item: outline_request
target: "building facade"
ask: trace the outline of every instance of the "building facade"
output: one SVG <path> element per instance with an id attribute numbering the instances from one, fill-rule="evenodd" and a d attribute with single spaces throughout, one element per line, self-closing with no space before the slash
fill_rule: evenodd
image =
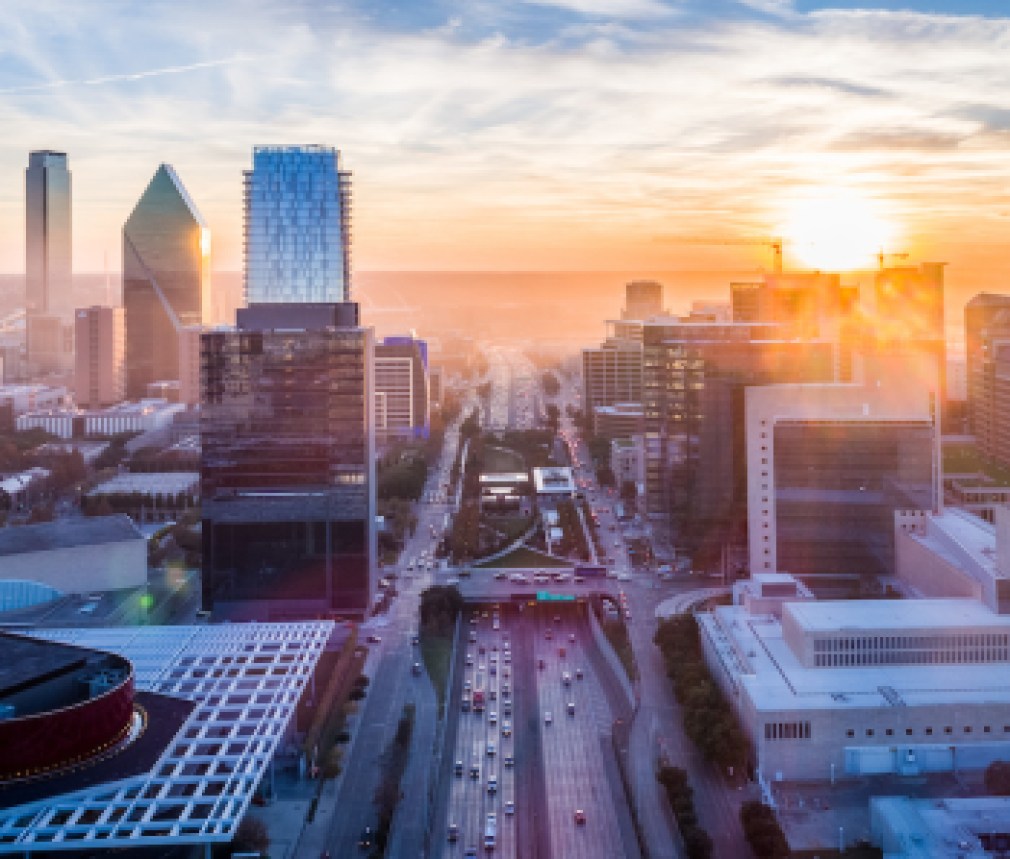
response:
<path id="1" fill-rule="evenodd" d="M 610 339 L 598 348 L 583 349 L 583 381 L 584 387 L 583 408 L 587 417 L 592 418 L 597 407 L 613 405 L 617 403 L 640 403 L 642 399 L 642 345 L 640 340 Z"/>
<path id="2" fill-rule="evenodd" d="M 670 529 L 672 538 L 690 552 L 731 542 L 742 542 L 747 513 L 745 441 L 743 432 L 744 392 L 751 386 L 787 381 L 812 382 L 833 379 L 833 343 L 781 339 L 781 326 L 768 323 L 714 323 L 655 320 L 644 325 L 643 390 L 646 510 L 651 519 Z"/>
<path id="3" fill-rule="evenodd" d="M 626 284 L 626 296 L 625 307 L 622 313 L 622 318 L 628 320 L 643 320 L 663 314 L 663 286 L 658 281 L 631 281 Z"/>
<path id="4" fill-rule="evenodd" d="M 749 609 L 738 602 L 698 616 L 704 655 L 752 742 L 758 776 L 764 783 L 783 780 L 833 781 L 837 778 L 882 775 L 917 776 L 927 773 L 984 769 L 992 761 L 1010 757 L 1010 670 L 1010 619 L 971 599 L 909 599 L 903 600 L 785 601 L 775 613 Z"/>
<path id="5" fill-rule="evenodd" d="M 116 404 L 125 398 L 125 313 L 122 307 L 94 307 L 77 309 L 75 316 L 75 400 L 78 406 L 88 409 L 95 409 Z"/>
<path id="6" fill-rule="evenodd" d="M 180 379 L 179 335 L 183 327 L 203 324 L 210 299 L 210 230 L 171 165 L 161 164 L 123 227 L 123 302 L 126 320 L 126 352 L 127 396 L 134 400 L 144 397 L 148 384 L 156 381 Z"/>
<path id="7" fill-rule="evenodd" d="M 204 607 L 221 617 L 265 619 L 339 613 L 363 615 L 370 609 L 375 592 L 376 529 L 373 330 L 358 326 L 357 304 L 319 304 L 257 305 L 239 311 L 237 330 L 204 333 L 201 348 L 201 414 Z"/>
<path id="8" fill-rule="evenodd" d="M 339 150 L 322 146 L 260 146 L 253 149 L 253 170 L 245 172 L 245 294 L 247 303 L 328 303 L 349 301 L 351 292 L 350 243 L 350 216 L 351 198 L 350 173 L 341 169 Z"/>
<path id="9" fill-rule="evenodd" d="M 388 337 L 375 345 L 375 375 L 376 433 L 379 440 L 427 438 L 430 427 L 430 408 L 427 343 L 412 337 Z"/>
<path id="10" fill-rule="evenodd" d="M 788 572 L 796 575 L 837 574 L 872 577 L 894 572 L 894 513 L 899 510 L 934 510 L 940 506 L 939 436 L 935 368 L 929 357 L 913 350 L 902 359 L 893 352 L 865 362 L 859 383 L 779 384 L 747 389 L 745 418 L 750 569 L 754 572 Z"/>

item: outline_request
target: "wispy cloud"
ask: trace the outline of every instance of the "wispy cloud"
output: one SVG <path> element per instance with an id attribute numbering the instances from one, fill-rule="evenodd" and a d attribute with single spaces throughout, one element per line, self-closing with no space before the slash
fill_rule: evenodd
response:
<path id="1" fill-rule="evenodd" d="M 0 95 L 9 95 L 36 92 L 74 86 L 90 86 L 129 81 L 138 81 L 144 79 L 179 74 L 229 65 L 246 60 L 241 56 L 216 60 L 124 73 L 106 75 L 84 79 L 62 79 L 52 80 L 37 84 L 6 88 L 0 88 Z"/>
<path id="2" fill-rule="evenodd" d="M 538 6 L 553 7 L 586 15 L 619 19 L 623 18 L 632 19 L 661 17 L 671 14 L 671 8 L 658 0 L 521 0 L 526 4 Z"/>
<path id="3" fill-rule="evenodd" d="M 363 267 L 403 266 L 469 268 L 513 266 L 647 268 L 675 262 L 648 237 L 677 231 L 764 234 L 776 224 L 784 198 L 830 177 L 880 199 L 910 232 L 945 239 L 962 233 L 1005 238 L 998 190 L 1010 185 L 1006 140 L 1010 111 L 1010 22 L 998 19 L 880 12 L 755 15 L 733 0 L 626 1 L 562 0 L 551 5 L 446 1 L 437 22 L 413 28 L 353 13 L 356 7 L 246 0 L 207 4 L 192 0 L 149 1 L 143 18 L 122 15 L 118 2 L 48 4 L 39 11 L 16 1 L 0 20 L 0 123 L 0 266 L 21 265 L 22 175 L 29 148 L 66 148 L 74 171 L 75 239 L 79 267 L 100 267 L 103 250 L 117 251 L 121 224 L 159 161 L 172 161 L 211 224 L 218 264 L 236 268 L 241 250 L 241 170 L 248 166 L 251 145 L 267 142 L 328 142 L 340 147 L 355 176 L 355 260 Z M 697 9 L 739 9 L 740 13 L 699 19 Z"/>

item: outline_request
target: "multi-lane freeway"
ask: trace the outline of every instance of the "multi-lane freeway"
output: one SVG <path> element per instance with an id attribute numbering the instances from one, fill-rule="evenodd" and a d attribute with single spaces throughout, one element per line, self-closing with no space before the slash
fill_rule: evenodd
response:
<path id="1" fill-rule="evenodd" d="M 460 669 L 449 718 L 457 718 L 454 749 L 445 756 L 444 777 L 450 780 L 444 820 L 437 826 L 432 855 L 447 858 L 466 855 L 468 850 L 504 857 L 607 859 L 638 856 L 620 785 L 605 758 L 613 718 L 588 649 L 593 647 L 581 604 L 560 609 L 520 602 L 476 607 L 467 619 Z M 475 699 L 484 697 L 483 708 Z"/>

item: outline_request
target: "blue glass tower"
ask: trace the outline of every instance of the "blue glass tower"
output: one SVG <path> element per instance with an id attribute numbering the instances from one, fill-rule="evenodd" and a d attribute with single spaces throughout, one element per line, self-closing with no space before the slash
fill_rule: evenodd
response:
<path id="1" fill-rule="evenodd" d="M 254 147 L 252 171 L 245 171 L 245 292 L 247 303 L 320 303 L 349 301 L 350 295 L 350 173 L 341 170 L 339 150 L 322 146 Z"/>

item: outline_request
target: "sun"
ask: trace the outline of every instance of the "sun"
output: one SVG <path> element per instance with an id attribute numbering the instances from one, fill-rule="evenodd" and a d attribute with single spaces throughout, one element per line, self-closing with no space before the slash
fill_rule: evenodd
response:
<path id="1" fill-rule="evenodd" d="M 847 271 L 870 267 L 878 253 L 893 251 L 896 234 L 895 228 L 882 213 L 880 204 L 850 189 L 821 188 L 797 197 L 789 207 L 780 232 L 788 253 L 807 267 L 829 271 Z"/>

